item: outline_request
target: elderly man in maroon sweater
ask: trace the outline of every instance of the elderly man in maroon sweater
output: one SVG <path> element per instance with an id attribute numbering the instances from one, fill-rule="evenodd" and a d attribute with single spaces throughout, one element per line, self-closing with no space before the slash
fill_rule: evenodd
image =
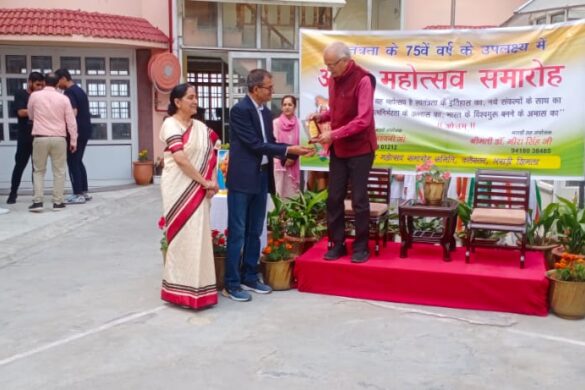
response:
<path id="1" fill-rule="evenodd" d="M 327 260 L 335 260 L 346 255 L 344 217 L 344 200 L 347 190 L 348 180 L 352 182 L 352 206 L 355 213 L 355 237 L 351 262 L 362 263 L 367 261 L 369 256 L 368 239 L 369 204 L 367 190 L 367 181 L 377 147 L 373 109 L 373 101 L 376 82 L 375 77 L 352 60 L 349 48 L 343 42 L 335 42 L 326 47 L 323 57 L 324 62 L 331 74 L 329 81 L 329 111 L 318 114 L 311 114 L 310 119 L 315 119 L 319 122 L 331 121 L 331 130 L 323 132 L 312 141 L 331 145 L 330 150 L 329 182 L 328 186 L 329 194 L 327 205 L 327 219 L 329 238 L 333 245 L 323 257 Z"/>

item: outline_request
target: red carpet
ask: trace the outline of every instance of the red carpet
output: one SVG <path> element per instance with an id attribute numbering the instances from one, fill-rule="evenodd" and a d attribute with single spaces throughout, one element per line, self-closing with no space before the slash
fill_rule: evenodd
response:
<path id="1" fill-rule="evenodd" d="M 543 257 L 540 252 L 527 252 L 525 268 L 519 268 L 519 252 L 478 247 L 472 255 L 470 264 L 465 263 L 463 247 L 451 253 L 452 262 L 443 262 L 441 247 L 432 245 L 415 243 L 408 253 L 408 258 L 399 258 L 399 243 L 388 243 L 387 247 L 382 249 L 379 256 L 372 254 L 369 261 L 363 264 L 352 264 L 349 255 L 333 262 L 321 259 L 326 250 L 326 239 L 325 238 L 296 260 L 295 271 L 299 291 L 367 299 L 468 309 L 497 311 L 546 316 L 548 312 L 547 294 L 548 288 Z"/>

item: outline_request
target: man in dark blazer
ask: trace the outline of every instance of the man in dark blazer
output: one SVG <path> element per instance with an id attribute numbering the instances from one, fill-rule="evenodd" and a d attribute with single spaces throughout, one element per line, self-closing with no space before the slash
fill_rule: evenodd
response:
<path id="1" fill-rule="evenodd" d="M 236 301 L 250 301 L 251 297 L 248 291 L 264 294 L 270 293 L 272 289 L 258 280 L 258 264 L 260 253 L 260 236 L 263 230 L 266 213 L 267 192 L 274 193 L 273 158 L 278 156 L 282 159 L 293 158 L 312 153 L 314 149 L 300 146 L 277 143 L 273 135 L 273 117 L 271 111 L 264 105 L 272 99 L 273 86 L 272 75 L 264 69 L 256 69 L 251 71 L 247 78 L 248 95 L 237 103 L 230 112 L 230 151 L 227 182 L 228 192 L 228 228 L 227 261 L 225 275 L 225 295 Z"/>

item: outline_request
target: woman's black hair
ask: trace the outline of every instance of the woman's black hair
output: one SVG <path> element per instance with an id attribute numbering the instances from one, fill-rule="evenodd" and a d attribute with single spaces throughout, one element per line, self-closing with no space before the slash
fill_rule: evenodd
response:
<path id="1" fill-rule="evenodd" d="M 168 115 L 173 115 L 177 112 L 177 108 L 175 104 L 174 100 L 183 98 L 187 94 L 187 90 L 191 87 L 194 87 L 194 85 L 190 83 L 183 83 L 174 87 L 170 95 L 169 100 L 169 104 L 167 110 Z"/>
<path id="2" fill-rule="evenodd" d="M 281 102 L 281 106 L 285 99 L 289 98 L 291 99 L 293 104 L 294 104 L 295 108 L 297 108 L 297 98 L 295 96 L 291 95 L 286 95 L 282 97 Z"/>

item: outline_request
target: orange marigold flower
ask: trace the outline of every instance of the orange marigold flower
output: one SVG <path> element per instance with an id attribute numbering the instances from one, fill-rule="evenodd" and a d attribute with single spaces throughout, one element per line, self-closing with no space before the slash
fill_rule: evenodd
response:
<path id="1" fill-rule="evenodd" d="M 286 247 L 287 250 L 291 250 L 293 247 L 292 245 L 287 243 L 285 247 Z"/>

